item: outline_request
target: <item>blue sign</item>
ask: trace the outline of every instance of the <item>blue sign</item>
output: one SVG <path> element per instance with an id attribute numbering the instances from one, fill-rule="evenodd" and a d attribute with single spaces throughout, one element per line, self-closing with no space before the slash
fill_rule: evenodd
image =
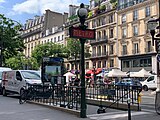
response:
<path id="1" fill-rule="evenodd" d="M 63 62 L 64 61 L 63 58 L 57 57 L 44 57 L 43 60 L 43 62 Z"/>
<path id="2" fill-rule="evenodd" d="M 157 54 L 157 61 L 160 62 L 160 54 Z"/>
<path id="3" fill-rule="evenodd" d="M 50 61 L 53 62 L 63 62 L 63 58 L 57 57 L 50 57 Z"/>

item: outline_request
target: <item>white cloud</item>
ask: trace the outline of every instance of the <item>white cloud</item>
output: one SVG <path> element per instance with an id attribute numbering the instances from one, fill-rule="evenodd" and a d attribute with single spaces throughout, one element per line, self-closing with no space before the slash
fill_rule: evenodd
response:
<path id="1" fill-rule="evenodd" d="M 13 6 L 13 12 L 20 14 L 25 13 L 32 14 L 45 13 L 45 10 L 48 9 L 52 10 L 53 11 L 62 13 L 64 12 L 68 12 L 69 10 L 69 5 L 72 4 L 77 5 L 81 4 L 77 1 L 79 0 L 28 0 L 22 3 L 19 3 Z"/>
<path id="2" fill-rule="evenodd" d="M 0 3 L 4 3 L 6 1 L 4 0 L 0 0 Z"/>
<path id="3" fill-rule="evenodd" d="M 28 0 L 22 3 L 18 4 L 17 4 L 13 6 L 13 11 L 19 14 L 23 13 L 27 13 L 32 14 L 38 13 L 38 1 L 40 0 Z"/>

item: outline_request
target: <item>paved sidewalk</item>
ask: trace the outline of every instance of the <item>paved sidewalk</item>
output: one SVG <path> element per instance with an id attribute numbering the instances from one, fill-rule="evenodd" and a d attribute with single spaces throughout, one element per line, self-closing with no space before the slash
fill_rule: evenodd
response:
<path id="1" fill-rule="evenodd" d="M 17 98 L 4 97 L 0 96 L 0 101 L 1 99 L 0 106 L 0 120 L 128 120 L 128 113 L 129 112 L 120 110 L 112 109 L 107 109 L 105 114 L 96 114 L 98 107 L 96 106 L 88 105 L 87 108 L 87 118 L 78 118 L 77 116 L 64 112 L 53 109 L 52 109 L 38 105 L 31 104 L 27 103 L 25 104 L 19 105 L 18 100 Z M 160 120 L 160 115 L 158 115 L 153 111 L 142 110 L 142 111 L 132 112 L 131 115 L 132 115 L 131 120 Z"/>
<path id="2" fill-rule="evenodd" d="M 128 120 L 128 112 L 126 111 L 120 111 L 122 112 L 117 112 L 107 113 L 96 115 L 88 115 L 88 119 L 89 118 L 92 120 Z M 160 120 L 160 115 L 158 115 L 154 112 L 155 113 L 144 111 L 140 111 L 136 112 L 132 112 L 131 115 L 131 120 Z"/>

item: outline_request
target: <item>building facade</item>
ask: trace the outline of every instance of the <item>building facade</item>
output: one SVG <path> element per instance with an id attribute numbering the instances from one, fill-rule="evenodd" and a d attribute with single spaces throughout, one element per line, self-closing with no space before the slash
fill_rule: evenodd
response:
<path id="1" fill-rule="evenodd" d="M 118 67 L 117 46 L 117 39 L 116 18 L 117 20 L 116 13 L 116 8 L 113 8 L 109 1 L 110 0 L 103 0 L 99 2 L 97 2 L 94 0 L 90 0 L 90 12 L 88 13 L 88 17 L 85 24 L 88 26 L 88 29 L 95 29 L 96 31 L 96 39 L 94 40 L 87 40 L 85 46 L 87 48 L 86 51 L 89 51 L 91 55 L 89 58 L 85 58 L 85 69 L 87 70 L 95 68 L 101 68 Z M 71 15 L 73 16 L 69 16 L 69 20 L 66 24 L 66 36 L 64 37 L 68 38 L 69 36 L 69 32 L 68 30 L 70 26 L 78 26 L 79 24 L 78 17 L 75 15 Z M 74 60 L 70 60 L 65 62 L 68 69 L 75 69 Z M 78 65 L 79 67 L 79 62 Z"/>
<path id="2" fill-rule="evenodd" d="M 149 71 L 157 72 L 156 71 L 156 55 L 155 46 L 152 46 L 152 42 L 150 33 L 148 29 L 147 28 L 147 24 L 148 20 L 152 17 L 157 19 L 159 11 L 158 13 L 159 8 L 157 0 L 118 0 L 118 4 L 117 11 L 118 17 L 117 21 L 118 27 L 118 42 L 119 50 L 118 54 L 119 64 L 123 72 L 124 71 L 138 71 L 143 68 Z"/>
<path id="3" fill-rule="evenodd" d="M 42 44 L 48 41 L 49 40 L 45 41 L 44 39 L 44 41 L 41 39 L 47 36 L 47 37 L 51 34 L 55 33 L 55 29 L 63 25 L 65 22 L 68 16 L 68 14 L 66 13 L 63 14 L 55 12 L 48 10 L 46 10 L 46 13 L 41 16 L 35 16 L 34 19 L 30 19 L 26 21 L 23 32 L 22 37 L 24 41 L 24 43 L 26 47 L 24 51 L 24 53 L 26 56 L 27 57 L 31 57 L 31 53 L 38 44 Z"/>
<path id="4" fill-rule="evenodd" d="M 92 64 L 90 67 L 93 68 L 94 66 L 97 68 L 105 68 L 114 67 L 118 67 L 117 54 L 117 41 L 116 26 L 116 18 L 117 20 L 116 14 L 116 10 L 109 1 L 110 0 L 104 0 L 97 2 L 94 0 L 90 0 L 90 9 L 92 13 L 91 13 L 92 15 L 91 16 L 89 12 L 89 17 L 87 21 L 88 23 L 88 27 L 91 29 L 96 29 L 96 40 L 90 40 L 91 50 L 92 51 L 90 59 Z"/>

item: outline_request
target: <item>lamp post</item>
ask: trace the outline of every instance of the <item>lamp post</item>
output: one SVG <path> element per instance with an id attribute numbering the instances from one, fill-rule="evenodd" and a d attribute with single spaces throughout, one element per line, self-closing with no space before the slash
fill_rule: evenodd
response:
<path id="1" fill-rule="evenodd" d="M 157 19 L 151 18 L 150 19 L 148 22 L 148 28 L 150 31 L 150 33 L 152 37 L 152 45 L 154 45 L 154 40 L 156 44 L 155 43 L 155 47 L 157 54 L 157 87 L 156 91 L 160 91 L 160 77 L 159 79 L 160 75 L 159 68 L 159 64 L 160 60 L 159 62 L 158 60 L 160 56 L 160 38 L 157 37 L 160 37 L 160 30 L 159 30 L 159 34 L 156 35 L 156 38 L 155 35 L 156 32 L 155 31 L 156 29 L 160 29 L 160 18 Z M 158 22 L 159 20 L 159 25 L 157 28 Z"/>
<path id="2" fill-rule="evenodd" d="M 80 116 L 81 118 L 85 118 L 86 116 L 86 95 L 85 80 L 85 69 L 84 65 L 85 67 L 84 56 L 84 47 L 85 39 L 83 38 L 78 39 L 80 40 L 81 46 L 81 65 L 80 63 L 81 67 L 81 77 L 80 75 L 81 81 L 81 109 Z M 80 27 L 80 29 L 84 30 L 88 27 L 85 25 L 84 25 L 86 18 L 88 14 L 88 12 L 86 8 L 84 8 L 84 4 L 82 2 L 80 5 L 79 11 L 78 9 L 77 14 L 79 18 L 80 23 L 81 23 L 79 27 Z"/>
<path id="3" fill-rule="evenodd" d="M 158 115 L 159 113 L 160 115 L 160 111 L 159 107 L 160 108 L 159 104 L 160 100 L 160 96 L 159 98 L 160 94 L 160 74 L 159 69 L 160 71 L 159 67 L 160 57 L 160 0 L 159 1 L 159 10 L 158 8 L 159 14 L 159 18 L 157 19 L 151 18 L 148 22 L 148 29 L 150 29 L 150 31 L 152 38 L 152 42 L 154 46 L 154 39 L 156 43 L 155 47 L 157 54 L 157 87 L 156 92 L 155 105 L 155 109 Z M 154 37 L 156 32 L 155 33 L 155 29 L 159 29 L 159 33 L 155 36 L 157 37 Z M 159 27 L 158 25 L 159 23 Z"/>

